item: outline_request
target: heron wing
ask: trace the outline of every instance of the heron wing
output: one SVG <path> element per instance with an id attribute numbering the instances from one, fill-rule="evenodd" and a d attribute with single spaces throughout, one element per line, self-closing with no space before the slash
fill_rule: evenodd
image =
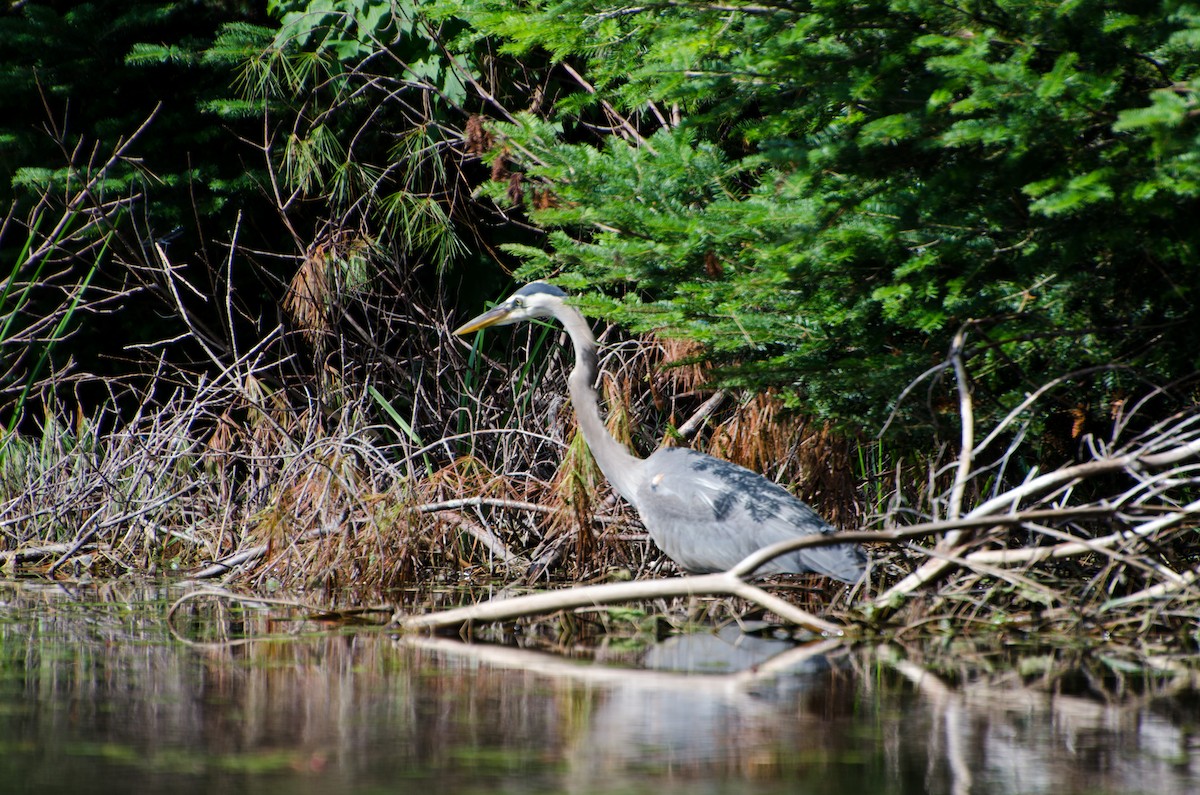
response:
<path id="1" fill-rule="evenodd" d="M 835 530 L 803 502 L 759 474 L 735 464 L 684 448 L 665 448 L 644 460 L 634 503 L 648 531 L 658 546 L 682 567 L 692 572 L 725 571 L 754 551 L 777 542 L 813 533 L 829 533 Z M 760 569 L 759 574 L 786 572 L 815 572 L 854 583 L 862 573 L 865 557 L 856 545 L 842 544 L 794 552 L 780 557 Z"/>

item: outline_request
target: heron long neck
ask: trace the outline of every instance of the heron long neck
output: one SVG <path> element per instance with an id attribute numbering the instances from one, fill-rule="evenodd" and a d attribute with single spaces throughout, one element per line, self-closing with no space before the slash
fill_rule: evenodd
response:
<path id="1" fill-rule="evenodd" d="M 597 393 L 594 387 L 598 373 L 598 349 L 589 325 L 583 316 L 573 308 L 563 305 L 556 314 L 574 343 L 576 363 L 568 379 L 568 389 L 583 436 L 601 469 L 616 491 L 628 501 L 633 502 L 635 468 L 640 460 L 609 433 L 600 412 Z"/>

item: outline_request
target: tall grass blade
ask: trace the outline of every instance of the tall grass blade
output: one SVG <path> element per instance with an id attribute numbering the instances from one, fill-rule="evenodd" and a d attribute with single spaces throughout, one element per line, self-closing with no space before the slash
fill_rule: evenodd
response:
<path id="1" fill-rule="evenodd" d="M 368 386 L 367 391 L 380 408 L 385 412 L 402 432 L 415 444 L 418 449 L 425 447 L 420 436 L 411 425 L 404 419 L 390 402 L 373 386 Z M 433 464 L 427 453 L 422 455 L 427 475 L 432 475 L 434 469 Z"/>

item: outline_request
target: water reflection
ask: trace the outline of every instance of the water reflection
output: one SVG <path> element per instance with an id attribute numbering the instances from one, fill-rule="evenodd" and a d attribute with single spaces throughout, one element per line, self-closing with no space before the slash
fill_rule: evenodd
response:
<path id="1" fill-rule="evenodd" d="M 1122 683 L 980 674 L 966 663 L 955 676 L 932 676 L 915 652 L 840 649 L 834 644 L 802 648 L 772 637 L 743 637 L 728 628 L 719 636 L 686 636 L 649 651 L 641 671 L 584 663 L 518 649 L 470 646 L 444 639 L 400 638 L 381 632 L 331 633 L 302 622 L 279 622 L 271 610 L 194 609 L 191 629 L 217 637 L 273 633 L 279 640 L 199 649 L 173 640 L 163 623 L 165 593 L 116 584 L 72 593 L 56 586 L 0 585 L 0 791 L 49 793 L 168 792 L 326 793 L 489 792 L 974 792 L 979 793 L 1196 792 L 1200 787 L 1195 691 L 1188 673 Z M 699 668 L 722 674 L 678 673 Z"/>
<path id="2" fill-rule="evenodd" d="M 739 625 L 730 623 L 712 632 L 699 632 L 668 637 L 647 650 L 641 660 L 642 667 L 653 670 L 686 673 L 711 673 L 724 674 L 748 670 L 766 664 L 773 658 L 792 650 L 796 644 L 786 637 L 777 637 L 769 632 L 769 628 L 763 624 Z M 821 654 L 802 655 L 809 671 L 826 665 L 828 659 Z"/>

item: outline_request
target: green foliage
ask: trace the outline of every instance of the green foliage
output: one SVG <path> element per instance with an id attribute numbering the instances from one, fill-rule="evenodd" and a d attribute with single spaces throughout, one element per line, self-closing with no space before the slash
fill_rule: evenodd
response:
<path id="1" fill-rule="evenodd" d="M 525 118 L 491 126 L 499 147 L 518 155 L 527 182 L 544 186 L 554 201 L 529 202 L 532 218 L 549 231 L 549 252 L 529 257 L 523 277 L 555 275 L 567 286 L 597 285 L 609 296 L 584 299 L 591 310 L 640 330 L 660 331 L 702 342 L 730 384 L 779 387 L 805 410 L 858 427 L 878 428 L 904 386 L 944 358 L 953 334 L 966 324 L 980 411 L 999 411 L 1047 377 L 1098 364 L 1117 366 L 1088 393 L 1063 394 L 1063 401 L 1104 400 L 1143 377 L 1167 381 L 1195 372 L 1200 339 L 1192 286 L 1198 282 L 1200 145 L 1200 11 L 1187 3 L 971 3 L 956 6 L 913 0 L 836 3 L 619 5 L 586 1 L 509 3 L 480 0 L 459 11 L 478 31 L 499 37 L 508 52 L 569 63 L 589 81 L 545 108 L 548 124 Z M 606 135 L 581 125 L 603 115 L 602 100 L 624 115 L 640 136 L 608 119 Z M 905 407 L 911 423 L 927 423 L 928 409 L 915 400 Z M 929 400 L 936 411 L 951 385 L 935 383 Z"/>
<path id="2" fill-rule="evenodd" d="M 1194 372 L 1200 340 L 1192 293 L 1198 275 L 1200 11 L 1190 3 L 933 4 L 924 0 L 870 0 L 858 3 L 613 4 L 580 0 L 437 2 L 275 0 L 267 5 L 278 26 L 235 4 L 97 1 L 73 4 L 24 3 L 0 16 L 0 37 L 10 46 L 0 58 L 0 199 L 27 202 L 65 191 L 89 169 L 63 152 L 109 151 L 163 103 L 136 148 L 104 173 L 97 196 L 153 196 L 138 221 L 153 234 L 243 215 L 240 236 L 262 234 L 283 213 L 288 230 L 263 251 L 317 245 L 329 230 L 351 230 L 400 261 L 476 268 L 467 291 L 490 291 L 499 279 L 495 251 L 525 262 L 520 277 L 553 276 L 579 292 L 588 310 L 638 330 L 662 332 L 700 342 L 727 384 L 777 388 L 795 405 L 854 427 L 878 428 L 906 384 L 944 360 L 952 335 L 966 324 L 980 410 L 1001 410 L 1034 384 L 1072 369 L 1113 364 L 1091 390 L 1060 394 L 1065 403 L 1100 402 L 1141 379 L 1171 380 Z M 944 379 L 912 393 L 939 412 L 952 386 Z M 913 398 L 903 416 L 914 426 L 929 422 L 927 406 Z M 174 258 L 201 261 L 202 239 Z M 232 129 L 253 146 L 230 146 Z"/>
<path id="3" fill-rule="evenodd" d="M 279 150 L 278 168 L 285 185 L 304 198 L 326 200 L 338 225 L 367 222 L 379 240 L 397 244 L 405 256 L 429 256 L 443 266 L 465 250 L 454 218 L 453 196 L 446 189 L 445 151 L 461 139 L 446 122 L 466 96 L 464 61 L 445 50 L 416 2 L 300 0 L 276 0 L 267 5 L 281 25 L 268 43 L 243 57 L 243 90 L 247 97 L 270 97 L 273 121 L 287 131 Z"/>
<path id="4" fill-rule="evenodd" d="M 289 42 L 304 50 L 331 53 L 337 61 L 354 62 L 384 48 L 383 41 L 390 38 L 389 30 L 394 32 L 396 27 L 390 3 L 373 0 L 351 0 L 345 3 L 329 0 L 268 0 L 267 10 L 281 21 L 278 40 Z"/>
<path id="5" fill-rule="evenodd" d="M 77 312 L 105 258 L 113 236 L 111 231 L 104 234 L 98 246 L 90 249 L 88 263 L 77 283 L 65 289 L 54 283 L 47 269 L 47 251 L 72 242 L 67 239 L 67 230 L 79 226 L 77 212 L 73 211 L 54 225 L 47 241 L 38 244 L 46 216 L 41 212 L 32 219 L 23 243 L 16 252 L 13 265 L 0 291 L 0 355 L 6 363 L 6 371 L 0 378 L 0 394 L 13 399 L 4 403 L 5 411 L 0 417 L 0 448 L 5 446 L 24 415 L 26 405 L 37 391 L 44 387 L 44 378 L 53 378 L 52 353 L 78 325 Z M 39 294 L 60 292 L 68 293 L 56 301 Z M 5 230 L 0 226 L 0 245 Z"/>
<path id="6" fill-rule="evenodd" d="M 228 65 L 203 54 L 221 20 L 236 16 L 235 4 L 98 0 L 73 4 L 23 3 L 0 15 L 0 40 L 6 42 L 0 65 L 0 171 L 0 204 L 35 201 L 46 192 L 66 193 L 87 167 L 88 153 L 108 152 L 154 114 L 154 120 L 134 152 L 106 172 L 103 188 L 109 195 L 153 194 L 156 201 L 147 205 L 148 222 L 158 233 L 221 213 L 232 196 L 245 194 L 247 186 L 233 180 L 234 174 L 246 174 L 246 164 L 220 143 L 227 132 L 199 109 L 230 96 Z"/>
<path id="7" fill-rule="evenodd" d="M 351 72 L 365 60 L 385 54 L 399 63 L 405 79 L 434 89 L 447 101 L 458 104 L 465 98 L 466 90 L 460 75 L 461 65 L 449 59 L 415 0 L 270 0 L 267 4 L 270 13 L 281 20 L 275 38 L 276 47 L 327 56 L 338 71 Z"/>

